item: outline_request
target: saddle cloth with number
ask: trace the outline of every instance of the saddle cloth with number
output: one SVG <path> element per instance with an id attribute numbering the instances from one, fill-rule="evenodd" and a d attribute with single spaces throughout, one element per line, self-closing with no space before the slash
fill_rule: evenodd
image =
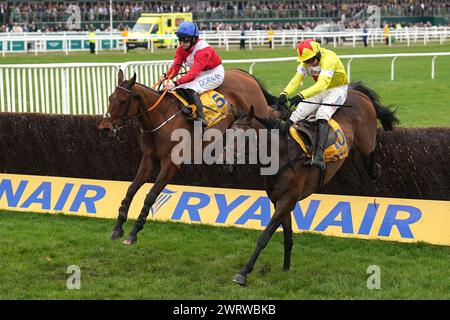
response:
<path id="1" fill-rule="evenodd" d="M 212 126 L 222 120 L 227 115 L 228 104 L 224 96 L 218 92 L 213 90 L 204 92 L 200 96 L 200 98 L 204 107 L 203 110 L 206 122 L 208 127 Z M 181 95 L 175 91 L 170 91 L 170 95 L 171 94 L 183 104 L 183 105 L 191 110 L 192 114 L 196 116 L 197 108 L 195 104 L 191 104 Z"/>
<path id="2" fill-rule="evenodd" d="M 329 135 L 324 153 L 325 162 L 331 162 L 346 158 L 348 155 L 348 145 L 344 134 L 339 124 L 334 119 L 330 119 L 328 123 L 330 128 Z M 291 135 L 308 157 L 311 157 L 315 142 L 316 128 L 317 124 L 309 122 L 301 122 L 290 127 L 289 131 Z"/>

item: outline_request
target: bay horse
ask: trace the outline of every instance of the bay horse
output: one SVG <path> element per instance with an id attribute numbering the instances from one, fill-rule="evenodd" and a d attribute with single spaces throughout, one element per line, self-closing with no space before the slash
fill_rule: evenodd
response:
<path id="1" fill-rule="evenodd" d="M 260 252 L 265 248 L 273 234 L 281 224 L 284 235 L 284 259 L 283 270 L 288 271 L 290 267 L 291 250 L 293 245 L 291 213 L 297 202 L 307 197 L 315 192 L 321 180 L 319 169 L 302 165 L 306 159 L 306 155 L 292 138 L 288 138 L 289 133 L 279 134 L 279 170 L 277 174 L 270 176 L 265 176 L 265 190 L 275 208 L 274 214 L 257 242 L 256 248 L 245 266 L 231 280 L 241 285 L 246 285 L 247 276 L 253 269 Z M 372 90 L 360 82 L 349 84 L 349 92 L 345 104 L 352 107 L 340 108 L 333 114 L 333 119 L 339 123 L 347 141 L 349 149 L 356 148 L 362 156 L 364 167 L 372 180 L 376 180 L 379 174 L 379 166 L 376 162 L 376 151 L 377 119 L 380 120 L 382 126 L 385 131 L 391 131 L 399 122 L 394 112 L 381 104 L 378 95 Z M 280 124 L 280 119 L 276 119 L 270 116 L 261 118 L 254 114 L 252 108 L 250 113 L 242 116 L 233 124 L 233 128 L 245 130 L 256 130 L 266 128 L 270 130 L 277 129 Z M 345 159 L 334 162 L 328 162 L 323 179 L 324 184 L 330 181 L 342 165 Z M 291 159 L 292 150 L 298 150 L 296 159 Z M 258 150 L 249 150 L 249 152 L 258 152 Z M 269 141 L 271 135 L 267 135 Z"/>
<path id="2" fill-rule="evenodd" d="M 156 181 L 145 198 L 143 206 L 133 228 L 123 243 L 128 245 L 136 243 L 138 232 L 143 228 L 150 209 L 163 189 L 180 169 L 181 165 L 175 165 L 171 158 L 171 150 L 179 142 L 171 141 L 171 133 L 176 129 L 185 129 L 192 133 L 193 125 L 189 122 L 181 111 L 180 103 L 169 94 L 163 96 L 161 93 L 136 82 L 136 74 L 129 80 L 125 80 L 121 69 L 118 74 L 118 84 L 114 91 L 109 97 L 108 110 L 99 126 L 103 136 L 115 136 L 127 121 L 132 118 L 137 118 L 141 131 L 140 137 L 142 156 L 137 174 L 129 187 L 119 209 L 118 217 L 110 238 L 115 240 L 123 236 L 123 225 L 127 220 L 129 208 L 133 198 L 142 185 L 157 173 Z M 268 93 L 256 78 L 242 70 L 236 69 L 226 70 L 224 83 L 215 90 L 224 95 L 228 103 L 233 108 L 229 108 L 226 117 L 211 127 L 219 130 L 223 133 L 234 121 L 238 109 L 248 113 L 251 105 L 259 106 L 255 111 L 257 115 L 263 117 L 267 115 L 270 110 L 269 105 L 275 104 L 276 98 Z M 204 141 L 203 148 L 208 144 Z"/>

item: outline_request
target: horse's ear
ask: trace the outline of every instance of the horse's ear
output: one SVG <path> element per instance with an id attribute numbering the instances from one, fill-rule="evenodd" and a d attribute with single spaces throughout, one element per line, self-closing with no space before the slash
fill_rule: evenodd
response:
<path id="1" fill-rule="evenodd" d="M 133 76 L 130 80 L 130 84 L 128 85 L 133 86 L 135 84 L 137 76 L 135 72 Z"/>
<path id="2" fill-rule="evenodd" d="M 122 70 L 120 69 L 119 68 L 118 77 L 118 84 L 122 83 L 123 81 L 124 75 Z"/>
<path id="3" fill-rule="evenodd" d="M 250 119 L 254 118 L 255 114 L 255 109 L 253 105 L 251 105 L 250 108 L 249 112 L 247 116 L 248 116 L 248 119 Z"/>

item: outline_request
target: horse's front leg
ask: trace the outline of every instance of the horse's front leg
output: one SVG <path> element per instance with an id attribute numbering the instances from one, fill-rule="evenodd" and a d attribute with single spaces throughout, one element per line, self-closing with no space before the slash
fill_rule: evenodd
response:
<path id="1" fill-rule="evenodd" d="M 286 215 L 290 214 L 293 209 L 295 205 L 295 199 L 291 199 L 287 196 L 284 196 L 283 198 L 277 201 L 276 206 L 275 212 L 266 228 L 257 243 L 257 246 L 247 264 L 243 267 L 239 273 L 234 276 L 232 280 L 237 283 L 241 285 L 246 285 L 247 276 L 253 269 L 255 264 L 258 257 L 262 251 L 267 245 L 273 234 L 280 225 L 284 219 Z"/>
<path id="2" fill-rule="evenodd" d="M 293 245 L 293 241 L 292 220 L 292 216 L 289 212 L 284 218 L 282 223 L 284 236 L 284 259 L 283 270 L 285 271 L 289 271 L 290 267 L 291 253 Z"/>
<path id="3" fill-rule="evenodd" d="M 125 198 L 122 200 L 118 215 L 117 222 L 113 229 L 111 236 L 111 240 L 115 240 L 123 236 L 123 225 L 127 220 L 129 208 L 132 201 L 135 195 L 140 188 L 152 175 L 157 168 L 157 163 L 153 160 L 148 157 L 143 156 L 140 163 L 139 167 L 138 172 L 130 186 L 128 188 Z"/>
<path id="4" fill-rule="evenodd" d="M 150 209 L 154 203 L 161 192 L 167 184 L 169 180 L 173 177 L 178 170 L 177 166 L 173 164 L 170 159 L 161 164 L 161 169 L 153 186 L 150 191 L 146 196 L 144 204 L 132 230 L 129 234 L 127 238 L 122 242 L 128 245 L 133 244 L 137 242 L 137 236 L 138 232 L 142 230 L 146 221 Z"/>

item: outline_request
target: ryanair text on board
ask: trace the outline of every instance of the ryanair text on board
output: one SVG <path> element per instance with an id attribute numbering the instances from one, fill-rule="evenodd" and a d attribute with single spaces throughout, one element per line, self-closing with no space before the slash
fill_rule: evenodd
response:
<path id="1" fill-rule="evenodd" d="M 405 242 L 422 241 L 442 245 L 450 245 L 450 201 L 437 201 L 385 198 L 362 197 L 313 194 L 296 205 L 293 211 L 293 232 L 310 231 L 333 236 L 391 240 Z M 130 183 L 126 182 L 33 176 L 0 174 L 0 209 L 41 212 L 53 212 L 116 219 L 118 209 Z M 256 229 L 263 229 L 268 223 L 273 212 L 273 206 L 264 191 L 168 185 L 162 192 L 150 210 L 149 219 L 178 221 L 190 223 L 203 223 L 224 226 L 233 226 Z M 146 193 L 151 189 L 151 184 L 145 184 L 136 195 L 130 208 L 129 217 L 136 218 L 141 209 Z"/>

